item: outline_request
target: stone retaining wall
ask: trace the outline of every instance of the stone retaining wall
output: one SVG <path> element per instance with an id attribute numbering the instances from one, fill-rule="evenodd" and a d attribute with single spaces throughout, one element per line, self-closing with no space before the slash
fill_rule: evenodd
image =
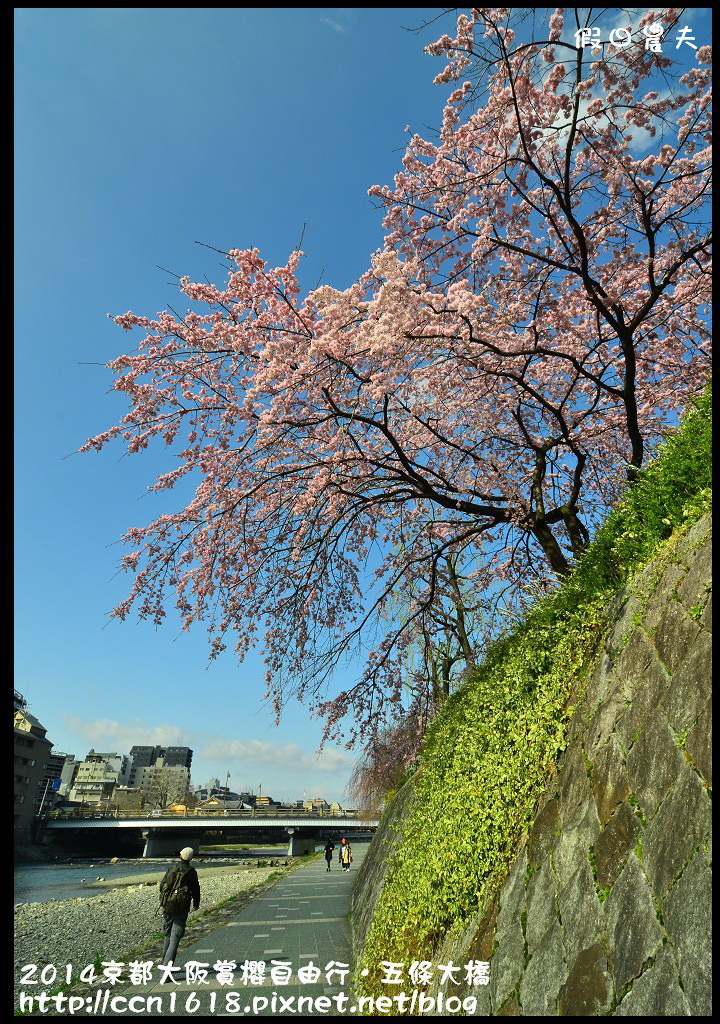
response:
<path id="1" fill-rule="evenodd" d="M 490 985 L 471 990 L 479 999 L 478 1015 L 710 1015 L 711 745 L 711 522 L 708 516 L 693 526 L 658 562 L 652 564 L 617 598 L 615 622 L 571 724 L 568 747 L 497 899 L 460 932 L 449 933 L 434 962 L 490 960 Z M 384 876 L 376 866 L 375 888 Z M 458 985 L 452 995 L 469 994 Z"/>

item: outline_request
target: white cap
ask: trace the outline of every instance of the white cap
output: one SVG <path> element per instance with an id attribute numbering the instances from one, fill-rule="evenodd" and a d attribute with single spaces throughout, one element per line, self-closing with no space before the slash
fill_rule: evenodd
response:
<path id="1" fill-rule="evenodd" d="M 193 858 L 194 854 L 194 850 L 190 847 L 186 847 L 180 851 L 179 855 L 181 859 L 189 862 Z"/>

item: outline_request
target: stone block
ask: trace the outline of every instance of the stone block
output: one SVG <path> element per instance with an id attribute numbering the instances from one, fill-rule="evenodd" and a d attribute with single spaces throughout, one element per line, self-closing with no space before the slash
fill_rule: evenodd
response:
<path id="1" fill-rule="evenodd" d="M 622 652 L 627 643 L 628 639 L 639 623 L 642 612 L 642 602 L 637 596 L 625 590 L 621 594 L 622 602 L 614 602 L 609 609 L 609 615 L 613 623 L 605 644 L 606 662 L 610 668 L 618 654 Z"/>
<path id="2" fill-rule="evenodd" d="M 676 738 L 662 715 L 657 709 L 649 714 L 644 731 L 640 735 L 628 753 L 626 762 L 632 790 L 637 797 L 640 806 L 647 818 L 651 819 L 668 791 L 683 771 L 687 770 L 684 759 L 677 746 Z"/>
<path id="3" fill-rule="evenodd" d="M 689 859 L 694 849 L 704 841 L 711 829 L 711 800 L 696 773 L 685 762 L 685 769 L 681 777 L 663 802 L 653 820 L 645 830 L 643 840 L 643 860 L 655 894 L 660 897 L 671 885 Z"/>
<path id="4" fill-rule="evenodd" d="M 677 590 L 677 595 L 683 605 L 688 611 L 698 605 L 705 605 L 708 594 L 708 588 L 711 584 L 712 576 L 712 542 L 711 538 L 694 551 L 690 559 L 687 573 Z"/>
<path id="5" fill-rule="evenodd" d="M 660 707 L 672 728 L 676 731 L 691 727 L 696 720 L 700 710 L 712 695 L 712 636 L 703 630 L 698 635 L 679 668 L 672 676 L 672 683 L 667 689 L 660 702 Z"/>
<path id="6" fill-rule="evenodd" d="M 704 854 L 704 850 L 698 849 L 665 900 L 663 909 L 665 926 L 677 960 L 683 987 L 691 1015 L 711 1016 L 711 950 L 712 936 L 711 903 L 712 899 L 711 868 Z"/>
<path id="7" fill-rule="evenodd" d="M 612 661 L 607 654 L 607 652 L 603 652 L 598 659 L 592 673 L 589 677 L 586 685 L 583 703 L 588 712 L 594 713 L 598 706 L 606 700 L 615 689 L 615 684 L 612 678 Z"/>
<path id="8" fill-rule="evenodd" d="M 643 827 L 639 818 L 628 804 L 622 803 L 597 838 L 595 848 L 597 883 L 601 889 L 606 889 L 614 884 L 631 851 L 635 847 L 638 835 Z"/>
<path id="9" fill-rule="evenodd" d="M 446 932 L 441 945 L 434 953 L 433 962 L 439 964 L 452 962 L 462 965 L 474 960 L 487 962 L 491 960 L 495 933 L 497 913 L 497 900 L 493 900 L 483 913 L 478 913 L 465 924 L 452 927 Z M 471 1015 L 486 1016 L 493 1014 L 488 985 L 472 985 L 462 971 L 457 984 L 448 985 L 441 983 L 441 973 L 436 971 L 434 977 L 427 989 L 426 994 L 436 998 L 439 992 L 453 995 L 461 999 L 473 995 L 476 999 L 476 1012 Z M 436 1010 L 430 1016 L 442 1016 L 445 1012 Z"/>
<path id="10" fill-rule="evenodd" d="M 563 944 L 559 932 L 550 932 L 541 946 L 534 952 L 524 972 L 519 991 L 523 1016 L 556 1015 L 556 998 L 567 977 L 567 969 Z"/>
<path id="11" fill-rule="evenodd" d="M 631 853 L 616 883 L 604 904 L 612 962 L 615 990 L 619 994 L 627 984 L 640 975 L 644 964 L 655 955 L 662 943 L 663 931 L 658 920 L 647 880 L 635 853 Z"/>
<path id="12" fill-rule="evenodd" d="M 557 799 L 551 798 L 541 807 L 529 832 L 527 844 L 527 852 L 529 863 L 534 867 L 538 867 L 546 857 L 553 846 L 560 832 L 559 813 L 559 803 Z"/>
<path id="13" fill-rule="evenodd" d="M 466 992 L 462 996 L 458 990 L 458 997 L 462 999 L 470 995 L 476 997 L 476 1007 L 474 1016 L 488 1016 L 493 1015 L 490 997 L 489 986 L 476 986 L 471 991 Z M 432 1014 L 438 1016 L 445 1016 L 444 1008 L 441 1013 Z"/>
<path id="14" fill-rule="evenodd" d="M 571 716 L 566 732 L 567 744 L 567 749 L 577 746 L 582 746 L 587 728 L 587 724 L 591 714 L 587 701 L 583 695 L 578 696 L 572 695 L 569 699 L 571 703 L 576 700 L 576 710 Z"/>
<path id="15" fill-rule="evenodd" d="M 676 600 L 670 600 L 665 604 L 653 636 L 654 645 L 663 663 L 670 672 L 676 672 L 700 633 L 700 625 L 688 613 L 680 602 Z"/>
<path id="16" fill-rule="evenodd" d="M 510 996 L 495 1013 L 494 1015 L 501 1016 L 518 1016 L 522 1015 L 517 1002 L 513 996 Z"/>
<path id="17" fill-rule="evenodd" d="M 500 943 L 490 963 L 490 995 L 494 1007 L 501 1006 L 513 992 L 523 972 L 525 945 L 518 920 L 516 929 L 506 930 L 499 938 Z"/>
<path id="18" fill-rule="evenodd" d="M 525 940 L 522 932 L 521 921 L 525 908 L 525 888 L 524 884 L 527 861 L 525 850 L 517 859 L 501 892 L 495 939 L 497 948 L 490 965 L 490 992 L 493 1005 L 497 1007 L 502 1005 L 514 990 L 523 970 L 525 947 Z"/>
<path id="19" fill-rule="evenodd" d="M 467 947 L 467 961 L 473 960 L 486 961 L 490 960 L 494 944 L 497 922 L 497 913 L 498 907 L 497 900 L 493 900 L 488 910 L 475 928 L 473 937 Z"/>
<path id="20" fill-rule="evenodd" d="M 586 764 L 581 751 L 578 747 L 571 747 L 565 751 L 558 775 L 557 786 L 559 793 L 560 823 L 563 829 L 567 822 L 575 817 L 580 806 L 588 802 L 591 798 L 591 793 Z"/>
<path id="21" fill-rule="evenodd" d="M 688 732 L 685 744 L 685 750 L 690 757 L 694 766 L 699 770 L 703 778 L 708 784 L 712 784 L 712 704 L 709 699 L 700 713 L 697 720 L 692 729 Z"/>
<path id="22" fill-rule="evenodd" d="M 622 716 L 617 717 L 616 732 L 625 750 L 629 750 L 645 727 L 648 718 L 663 698 L 671 682 L 671 678 L 651 645 L 646 643 L 644 649 L 642 659 L 634 663 L 630 661 L 625 662 L 625 670 L 631 673 L 626 682 L 626 688 L 631 691 L 630 703 L 623 708 Z"/>
<path id="23" fill-rule="evenodd" d="M 618 805 L 628 798 L 630 791 L 629 777 L 624 763 L 624 753 L 617 736 L 611 735 L 604 747 L 596 754 L 591 771 L 591 785 L 600 821 L 603 826 L 607 822 Z"/>
<path id="24" fill-rule="evenodd" d="M 708 633 L 712 634 L 712 592 L 709 596 L 704 608 L 702 615 L 699 621 L 702 628 Z"/>
<path id="25" fill-rule="evenodd" d="M 700 519 L 679 539 L 676 549 L 676 558 L 691 564 L 696 551 L 712 541 L 712 515 L 709 513 Z"/>
<path id="26" fill-rule="evenodd" d="M 589 850 L 595 843 L 600 831 L 600 824 L 593 800 L 590 798 L 577 812 L 575 817 L 565 827 L 552 852 L 552 862 L 559 889 L 565 888 L 584 863 L 589 863 Z"/>
<path id="27" fill-rule="evenodd" d="M 452 949 L 443 947 L 434 959 L 436 963 L 450 962 L 465 963 L 475 960 L 487 962 L 491 962 L 497 923 L 497 900 L 494 900 L 482 918 L 467 929 L 462 938 Z M 463 976 L 460 985 L 452 992 L 461 999 L 471 995 L 477 998 L 475 1016 L 490 1016 L 493 1012 L 489 986 L 470 986 Z M 429 994 L 436 996 L 441 989 L 438 984 L 429 990 Z"/>
<path id="28" fill-rule="evenodd" d="M 611 1005 L 613 987 L 601 943 L 595 943 L 588 948 L 583 950 L 572 960 L 568 957 L 569 969 L 567 978 L 559 991 L 557 1003 L 557 1016 L 593 1016 L 604 1015 Z"/>
<path id="29" fill-rule="evenodd" d="M 679 983 L 679 970 L 670 949 L 666 945 L 659 952 L 654 961 L 634 983 L 631 990 L 624 997 L 614 1012 L 616 1016 L 670 1016 L 693 1015 L 690 1010 L 687 1001 Z"/>
<path id="30" fill-rule="evenodd" d="M 530 951 L 534 951 L 541 943 L 547 932 L 552 928 L 560 928 L 555 877 L 548 858 L 544 862 L 539 870 L 533 877 L 528 885 L 526 898 L 527 908 L 527 915 L 525 933 L 526 942 Z"/>
<path id="31" fill-rule="evenodd" d="M 585 753 L 592 762 L 598 750 L 602 748 L 610 737 L 618 728 L 618 724 L 626 714 L 630 706 L 630 698 L 625 699 L 618 686 L 607 699 L 600 704 L 593 715 L 588 728 L 585 743 Z M 619 734 L 622 741 L 623 736 Z"/>
<path id="32" fill-rule="evenodd" d="M 503 930 L 510 922 L 519 921 L 521 912 L 525 909 L 525 880 L 527 869 L 527 855 L 525 850 L 523 849 L 512 865 L 506 881 L 500 894 L 497 928 Z"/>
<path id="33" fill-rule="evenodd" d="M 577 955 L 584 949 L 600 941 L 605 929 L 604 914 L 596 892 L 589 856 L 579 864 L 578 869 L 565 888 L 561 889 L 558 897 L 560 912 L 563 924 L 563 940 L 568 959 Z"/>
<path id="34" fill-rule="evenodd" d="M 638 624 L 630 636 L 614 667 L 613 678 L 620 687 L 625 696 L 632 700 L 634 694 L 634 689 L 654 656 L 654 650 L 653 645 L 642 625 Z"/>
<path id="35" fill-rule="evenodd" d="M 646 606 L 643 619 L 646 630 L 652 634 L 656 631 L 666 606 L 674 601 L 676 592 L 687 574 L 687 566 L 679 562 L 675 561 L 669 563 L 664 569 Z"/>

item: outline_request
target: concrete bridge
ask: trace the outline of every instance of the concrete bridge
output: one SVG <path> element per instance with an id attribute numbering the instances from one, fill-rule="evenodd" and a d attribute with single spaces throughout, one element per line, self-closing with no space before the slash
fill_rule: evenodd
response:
<path id="1" fill-rule="evenodd" d="M 288 841 L 288 857 L 313 852 L 320 838 L 346 835 L 350 839 L 355 835 L 374 830 L 378 823 L 378 818 L 367 818 L 347 811 L 336 815 L 302 814 L 239 814 L 213 811 L 209 813 L 190 813 L 186 816 L 172 813 L 163 814 L 136 812 L 85 815 L 66 818 L 49 818 L 43 821 L 41 832 L 55 838 L 62 835 L 86 833 L 90 830 L 102 830 L 107 834 L 133 830 L 141 835 L 145 841 L 143 857 L 161 857 L 174 854 L 180 848 L 191 846 L 197 852 L 208 833 L 213 833 L 213 839 L 226 843 Z"/>

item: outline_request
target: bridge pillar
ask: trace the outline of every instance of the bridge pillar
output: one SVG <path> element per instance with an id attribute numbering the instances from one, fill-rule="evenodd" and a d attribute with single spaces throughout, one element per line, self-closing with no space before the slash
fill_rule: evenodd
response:
<path id="1" fill-rule="evenodd" d="M 196 856 L 199 850 L 199 840 L 189 837 L 167 836 L 149 831 L 144 831 L 143 836 L 145 843 L 143 856 L 148 858 L 155 857 L 177 856 L 180 849 L 188 846 L 192 847 Z"/>
<path id="2" fill-rule="evenodd" d="M 288 856 L 300 856 L 314 853 L 317 841 L 316 837 L 310 836 L 300 836 L 296 833 L 289 835 Z"/>

